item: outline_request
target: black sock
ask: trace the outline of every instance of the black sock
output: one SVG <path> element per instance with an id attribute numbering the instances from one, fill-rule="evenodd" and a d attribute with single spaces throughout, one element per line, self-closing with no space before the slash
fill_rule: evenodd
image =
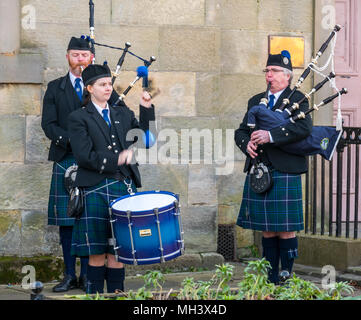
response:
<path id="1" fill-rule="evenodd" d="M 293 262 L 294 264 L 294 259 L 298 257 L 298 242 L 297 237 L 293 237 L 295 238 L 284 239 L 280 239 L 279 242 L 281 265 L 282 270 L 286 270 L 290 273 L 292 272 Z"/>
<path id="2" fill-rule="evenodd" d="M 106 267 L 104 266 L 100 266 L 100 267 L 88 265 L 87 272 L 87 278 L 86 293 L 91 294 L 100 293 L 104 293 L 104 284 Z"/>
<path id="3" fill-rule="evenodd" d="M 271 268 L 268 273 L 268 277 L 270 282 L 277 284 L 279 281 L 279 275 L 278 277 L 279 269 L 279 256 L 278 241 L 278 237 L 274 237 L 268 238 L 263 237 L 262 240 L 263 251 L 263 255 L 270 264 Z"/>
<path id="4" fill-rule="evenodd" d="M 76 257 L 71 255 L 71 254 L 72 232 L 73 228 L 72 226 L 60 226 L 59 229 L 60 240 L 62 247 L 64 261 L 65 269 L 65 273 L 66 275 L 70 275 L 72 278 L 76 279 L 75 267 L 76 261 Z"/>
<path id="5" fill-rule="evenodd" d="M 109 293 L 113 293 L 117 290 L 118 291 L 124 291 L 125 268 L 106 268 L 106 274 L 107 292 Z"/>

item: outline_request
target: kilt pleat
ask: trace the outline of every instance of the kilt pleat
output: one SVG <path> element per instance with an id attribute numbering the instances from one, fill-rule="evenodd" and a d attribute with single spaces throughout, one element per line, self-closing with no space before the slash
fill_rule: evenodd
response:
<path id="1" fill-rule="evenodd" d="M 63 160 L 57 163 L 54 161 L 53 168 L 50 189 L 49 195 L 48 208 L 48 225 L 67 226 L 73 226 L 74 222 L 74 218 L 69 218 L 67 215 L 67 207 L 69 198 L 69 194 L 65 188 L 64 181 L 64 176 L 65 172 L 71 165 L 76 164 L 75 159 L 73 155 L 67 155 Z"/>
<path id="2" fill-rule="evenodd" d="M 85 193 L 84 210 L 81 218 L 75 221 L 73 229 L 71 254 L 78 256 L 85 256 L 109 253 L 114 254 L 114 248 L 109 244 L 109 240 L 112 236 L 111 231 L 109 208 L 110 202 L 124 195 L 128 194 L 126 185 L 122 182 L 112 179 L 104 179 L 101 183 L 95 186 L 83 188 Z M 132 184 L 132 188 L 134 192 L 136 192 L 136 188 L 133 182 Z"/>
<path id="3" fill-rule="evenodd" d="M 254 193 L 251 189 L 249 183 L 249 176 L 247 175 L 244 186 L 243 197 L 237 221 L 237 225 L 241 226 L 242 228 L 262 231 L 287 232 L 303 230 L 304 226 L 303 217 L 302 186 L 301 175 L 297 174 L 290 174 L 284 173 L 274 170 L 272 173 L 274 183 L 272 188 L 267 192 L 263 194 Z"/>

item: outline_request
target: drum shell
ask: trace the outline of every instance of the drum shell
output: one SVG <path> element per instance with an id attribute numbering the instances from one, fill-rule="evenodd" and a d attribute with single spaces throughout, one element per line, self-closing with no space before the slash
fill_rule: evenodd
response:
<path id="1" fill-rule="evenodd" d="M 129 217 L 127 212 L 114 209 L 114 205 L 117 201 L 121 201 L 124 197 L 118 199 L 113 202 L 111 207 L 112 215 L 112 222 L 115 241 L 115 248 L 117 260 L 126 264 L 150 264 L 159 263 L 173 259 L 181 255 L 183 251 L 183 245 L 180 221 L 179 217 L 180 213 L 178 205 L 178 196 L 168 192 L 162 192 L 174 196 L 174 201 L 168 205 L 158 208 L 158 217 L 153 208 L 152 210 L 138 211 L 130 212 Z M 132 241 L 135 252 L 133 257 Z M 142 192 L 138 194 L 145 194 L 148 192 Z M 152 191 L 147 193 L 151 195 Z"/>

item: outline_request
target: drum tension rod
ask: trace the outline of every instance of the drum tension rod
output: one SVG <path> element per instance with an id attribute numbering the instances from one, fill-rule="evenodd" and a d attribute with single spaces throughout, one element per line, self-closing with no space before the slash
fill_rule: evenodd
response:
<path id="1" fill-rule="evenodd" d="M 127 212 L 128 222 L 129 232 L 131 244 L 132 249 L 132 253 L 133 257 L 134 265 L 136 265 L 138 264 L 135 256 L 136 250 L 134 248 L 134 244 L 132 232 L 132 224 L 130 219 L 131 217 L 131 212 L 129 209 Z"/>
<path id="2" fill-rule="evenodd" d="M 161 252 L 161 262 L 165 262 L 164 253 L 163 253 L 164 251 L 162 243 L 161 233 L 160 229 L 159 212 L 159 208 L 154 208 L 154 212 L 156 216 L 156 221 L 157 225 L 158 233 L 160 244 L 160 248 L 159 248 Z"/>

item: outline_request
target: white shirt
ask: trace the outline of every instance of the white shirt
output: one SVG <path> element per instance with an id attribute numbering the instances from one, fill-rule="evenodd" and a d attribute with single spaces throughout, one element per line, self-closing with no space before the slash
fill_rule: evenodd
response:
<path id="1" fill-rule="evenodd" d="M 110 112 L 108 103 L 107 103 L 105 108 L 103 108 L 99 106 L 92 101 L 92 102 L 103 119 L 103 115 L 102 110 L 107 109 L 108 111 L 108 116 L 110 121 L 111 121 Z"/>
<path id="2" fill-rule="evenodd" d="M 75 81 L 78 77 L 75 76 L 75 74 L 74 76 L 70 70 L 69 73 L 69 77 L 71 81 L 73 87 L 75 88 Z M 80 83 L 82 90 L 83 92 L 84 90 L 84 86 L 82 78 L 80 77 L 81 80 Z"/>

